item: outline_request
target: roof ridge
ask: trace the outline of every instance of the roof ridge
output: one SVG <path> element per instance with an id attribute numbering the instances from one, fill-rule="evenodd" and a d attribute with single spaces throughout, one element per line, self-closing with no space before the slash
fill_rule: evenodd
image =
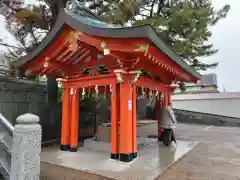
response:
<path id="1" fill-rule="evenodd" d="M 82 2 L 78 2 L 77 0 L 70 0 L 67 2 L 66 9 L 69 11 L 77 15 L 79 15 L 85 17 L 89 17 L 91 19 L 95 19 L 101 21 L 103 21 L 100 16 L 95 13 L 84 5 L 83 4 Z"/>

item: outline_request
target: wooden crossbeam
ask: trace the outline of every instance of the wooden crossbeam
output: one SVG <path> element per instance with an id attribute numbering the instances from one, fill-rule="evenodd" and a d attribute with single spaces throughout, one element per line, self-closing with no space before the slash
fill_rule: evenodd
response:
<path id="1" fill-rule="evenodd" d="M 140 77 L 135 83 L 137 86 L 151 89 L 163 92 L 171 92 L 171 88 L 167 85 L 163 84 L 159 82 L 157 82 L 148 78 Z"/>

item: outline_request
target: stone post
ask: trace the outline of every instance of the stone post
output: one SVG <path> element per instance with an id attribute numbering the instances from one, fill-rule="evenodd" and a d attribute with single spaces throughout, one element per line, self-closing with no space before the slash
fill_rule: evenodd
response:
<path id="1" fill-rule="evenodd" d="M 11 165 L 10 180 L 39 180 L 40 170 L 40 163 L 41 141 L 41 136 L 42 130 L 40 125 L 39 124 L 39 117 L 30 113 L 19 116 L 16 120 L 17 124 L 14 129 L 13 136 L 12 156 L 11 161 Z"/>

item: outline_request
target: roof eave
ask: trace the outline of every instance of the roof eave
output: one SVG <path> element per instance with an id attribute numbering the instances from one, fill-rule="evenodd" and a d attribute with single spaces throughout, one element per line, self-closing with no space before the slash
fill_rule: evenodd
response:
<path id="1" fill-rule="evenodd" d="M 105 28 L 93 27 L 84 23 L 79 21 L 68 13 L 67 13 L 65 9 L 62 9 L 59 14 L 56 22 L 53 28 L 43 40 L 41 44 L 31 53 L 21 58 L 20 60 L 13 62 L 13 65 L 18 68 L 27 62 L 32 60 L 36 58 L 43 50 L 52 44 L 52 43 L 58 36 L 61 32 L 62 27 L 66 24 L 72 28 L 80 30 L 84 33 L 91 35 L 96 35 L 96 31 L 98 31 L 98 36 L 106 37 L 111 38 L 147 38 L 161 51 L 178 65 L 182 68 L 193 77 L 196 81 L 200 79 L 201 75 L 192 68 L 183 60 L 169 47 L 159 38 L 157 34 L 154 30 L 150 25 L 144 25 L 131 27 L 113 28 Z"/>

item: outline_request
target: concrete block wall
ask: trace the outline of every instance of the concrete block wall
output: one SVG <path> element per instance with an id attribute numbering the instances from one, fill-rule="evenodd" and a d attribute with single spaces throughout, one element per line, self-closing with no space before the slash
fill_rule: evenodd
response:
<path id="1" fill-rule="evenodd" d="M 13 125 L 17 121 L 15 121 L 18 116 L 25 113 L 30 112 L 35 114 L 39 116 L 44 113 L 44 109 L 46 108 L 46 86 L 42 84 L 36 84 L 36 82 L 27 80 L 18 80 L 17 78 L 5 77 L 0 77 L 0 111 Z"/>
<path id="2" fill-rule="evenodd" d="M 173 102 L 173 108 L 189 111 L 204 113 L 222 116 L 234 117 L 235 118 L 240 118 L 240 113 L 239 109 L 240 101 L 240 92 L 225 92 L 221 93 L 214 93 L 194 94 L 190 94 L 174 95 L 172 98 Z"/>

